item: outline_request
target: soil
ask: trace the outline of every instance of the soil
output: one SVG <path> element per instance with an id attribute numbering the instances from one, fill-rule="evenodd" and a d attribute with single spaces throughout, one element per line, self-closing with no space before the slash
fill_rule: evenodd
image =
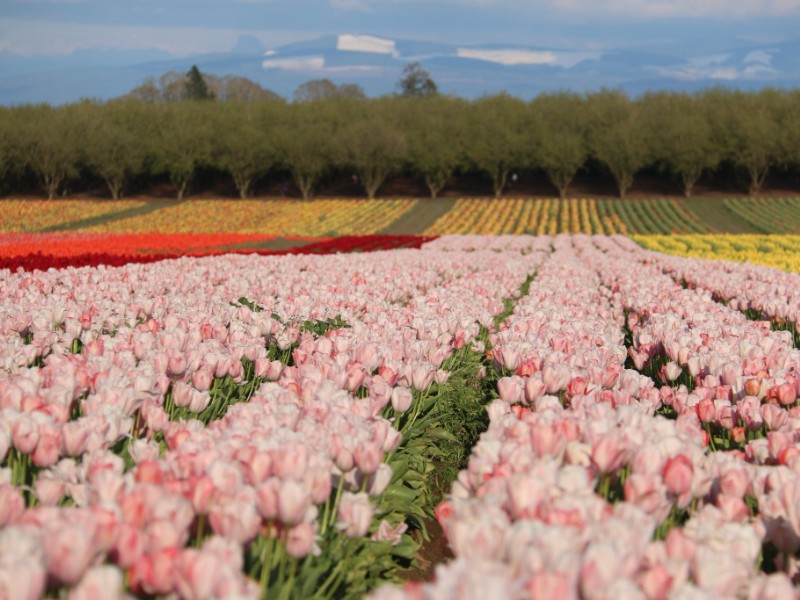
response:
<path id="1" fill-rule="evenodd" d="M 652 169 L 637 174 L 632 187 L 627 195 L 630 199 L 653 198 L 683 198 L 682 190 L 677 182 Z M 579 173 L 569 188 L 568 196 L 572 198 L 616 198 L 617 191 L 612 180 L 606 175 L 592 170 Z M 745 189 L 734 174 L 724 173 L 713 177 L 702 177 L 694 191 L 694 197 L 711 198 L 746 197 Z M 489 197 L 493 195 L 491 181 L 484 175 L 471 173 L 456 177 L 439 194 L 439 198 Z M 236 199 L 240 197 L 229 177 L 215 173 L 202 175 L 191 189 L 188 199 Z M 519 172 L 518 182 L 502 195 L 509 197 L 528 197 L 557 198 L 557 191 L 540 171 Z M 378 198 L 428 198 L 430 193 L 422 180 L 404 174 L 390 179 L 379 189 Z M 335 198 L 365 198 L 363 189 L 352 182 L 351 175 L 342 174 L 325 181 L 316 195 L 318 199 Z M 759 195 L 769 197 L 786 197 L 800 195 L 800 178 L 793 174 L 779 172 L 768 176 Z M 297 198 L 302 196 L 289 178 L 274 177 L 256 186 L 254 199 Z M 175 187 L 167 181 L 158 180 L 125 197 L 125 199 L 175 202 Z M 70 199 L 106 200 L 110 198 L 106 187 L 98 182 L 87 185 L 83 190 L 67 194 Z M 23 199 L 41 199 L 47 197 L 34 188 L 21 193 L 6 194 L 6 198 Z M 282 183 L 287 193 L 281 195 Z"/>
<path id="2" fill-rule="evenodd" d="M 443 529 L 435 519 L 426 520 L 425 524 L 429 537 L 422 545 L 417 554 L 418 564 L 417 568 L 399 571 L 398 575 L 406 582 L 419 582 L 432 580 L 437 566 L 450 561 L 454 556 L 447 543 Z"/>

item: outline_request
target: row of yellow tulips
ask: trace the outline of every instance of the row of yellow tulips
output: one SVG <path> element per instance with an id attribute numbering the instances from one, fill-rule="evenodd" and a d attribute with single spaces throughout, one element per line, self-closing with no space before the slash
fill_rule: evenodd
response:
<path id="1" fill-rule="evenodd" d="M 559 233 L 598 233 L 605 234 L 628 233 L 628 229 L 617 213 L 599 210 L 598 200 L 585 198 L 568 200 L 511 198 L 491 199 L 468 198 L 457 200 L 455 207 L 424 232 L 428 235 L 459 234 L 514 234 L 527 233 L 539 235 L 553 235 Z"/>
<path id="2" fill-rule="evenodd" d="M 143 206 L 146 202 L 131 200 L 84 200 L 66 199 L 42 200 L 2 199 L 0 203 L 0 232 L 33 232 L 90 218 Z"/>
<path id="3" fill-rule="evenodd" d="M 754 234 L 730 235 L 718 235 L 636 235 L 631 238 L 646 248 L 675 255 L 761 264 L 789 271 L 800 272 L 800 235 L 758 235 Z"/>

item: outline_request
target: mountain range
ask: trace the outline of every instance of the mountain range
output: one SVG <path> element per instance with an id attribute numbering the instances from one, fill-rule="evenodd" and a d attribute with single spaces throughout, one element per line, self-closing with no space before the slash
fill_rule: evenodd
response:
<path id="1" fill-rule="evenodd" d="M 437 83 L 441 92 L 470 98 L 504 91 L 525 98 L 547 91 L 568 90 L 583 92 L 606 88 L 622 89 L 633 96 L 655 90 L 688 91 L 719 85 L 750 90 L 767 86 L 789 88 L 800 83 L 800 38 L 768 44 L 742 40 L 708 51 L 707 44 L 702 54 L 693 55 L 690 49 L 681 49 L 682 54 L 650 47 L 623 46 L 599 50 L 522 46 L 501 44 L 461 45 L 353 34 L 325 36 L 268 49 L 255 37 L 242 34 L 231 51 L 178 57 L 159 50 L 80 49 L 62 56 L 24 56 L 0 51 L 0 105 L 43 102 L 59 104 L 87 98 L 104 100 L 125 94 L 151 76 L 156 78 L 168 71 L 187 72 L 193 64 L 212 75 L 241 75 L 289 99 L 296 88 L 307 80 L 327 78 L 337 83 L 359 83 L 370 97 L 394 92 L 403 69 L 409 62 L 420 62 Z"/>

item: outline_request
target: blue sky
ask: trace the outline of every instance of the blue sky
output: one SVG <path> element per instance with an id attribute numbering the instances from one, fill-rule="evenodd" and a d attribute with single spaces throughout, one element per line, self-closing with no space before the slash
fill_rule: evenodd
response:
<path id="1" fill-rule="evenodd" d="M 800 0 L 425 0 L 108 0 L 0 0 L 0 51 L 26 55 L 55 55 L 69 53 L 79 48 L 156 49 L 178 55 L 230 50 L 241 33 L 253 34 L 268 48 L 327 34 L 352 33 L 461 44 L 502 43 L 512 45 L 598 50 L 631 46 L 679 56 L 699 53 L 746 40 L 774 43 L 797 37 L 796 31 L 800 30 Z"/>

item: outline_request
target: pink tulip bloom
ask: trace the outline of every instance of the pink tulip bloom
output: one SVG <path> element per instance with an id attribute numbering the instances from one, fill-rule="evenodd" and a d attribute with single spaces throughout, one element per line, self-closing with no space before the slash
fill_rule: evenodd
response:
<path id="1" fill-rule="evenodd" d="M 32 455 L 32 461 L 37 467 L 46 468 L 55 464 L 59 458 L 60 440 L 58 435 L 50 433 L 41 433 L 38 443 Z"/>
<path id="2" fill-rule="evenodd" d="M 33 419 L 22 417 L 13 426 L 11 430 L 11 437 L 14 447 L 20 452 L 26 454 L 32 454 L 36 447 L 39 441 L 39 427 Z"/>
<path id="3" fill-rule="evenodd" d="M 394 410 L 398 412 L 403 413 L 411 407 L 414 399 L 411 391 L 408 387 L 396 387 L 392 390 L 391 397 L 391 403 Z"/>
<path id="4" fill-rule="evenodd" d="M 308 448 L 300 442 L 295 442 L 284 445 L 279 453 L 275 456 L 274 471 L 278 477 L 289 477 L 302 480 L 308 464 Z"/>
<path id="5" fill-rule="evenodd" d="M 259 486 L 256 491 L 256 503 L 259 512 L 264 519 L 269 521 L 278 518 L 279 502 L 278 496 L 281 485 L 281 479 L 273 477 L 268 479 Z"/>
<path id="6" fill-rule="evenodd" d="M 521 402 L 524 398 L 523 380 L 518 376 L 513 376 L 511 377 L 501 377 L 497 384 L 497 388 L 501 399 L 510 404 L 516 404 Z"/>
<path id="7" fill-rule="evenodd" d="M 64 523 L 51 528 L 45 537 L 43 546 L 46 566 L 49 574 L 61 583 L 67 585 L 72 585 L 81 579 L 95 556 L 95 550 L 91 535 L 82 526 Z"/>
<path id="8" fill-rule="evenodd" d="M 599 473 L 604 474 L 612 473 L 618 470 L 625 463 L 627 456 L 627 451 L 623 442 L 618 436 L 610 435 L 606 435 L 592 445 L 591 458 L 593 464 Z"/>
<path id="9" fill-rule="evenodd" d="M 0 484 L 0 528 L 10 525 L 22 515 L 25 509 L 25 501 L 19 489 L 9 483 Z"/>
<path id="10" fill-rule="evenodd" d="M 278 517 L 282 523 L 288 526 L 292 526 L 300 524 L 304 519 L 308 510 L 311 506 L 310 499 L 307 490 L 298 483 L 292 480 L 284 480 L 278 489 L 277 496 L 277 509 Z"/>
<path id="11" fill-rule="evenodd" d="M 372 521 L 374 509 L 366 493 L 358 493 L 344 492 L 341 497 L 338 508 L 338 514 L 337 527 L 344 532 L 348 537 L 355 538 L 364 536 L 368 531 Z"/>
<path id="12" fill-rule="evenodd" d="M 301 523 L 288 529 L 286 536 L 286 550 L 288 555 L 296 559 L 300 559 L 312 553 L 318 554 L 319 550 L 316 546 L 316 531 L 313 525 L 309 523 Z"/>
<path id="13" fill-rule="evenodd" d="M 46 576 L 45 569 L 35 557 L 23 556 L 12 561 L 0 561 L 0 597 L 9 600 L 38 600 L 44 596 L 46 582 Z M 2 548 L 4 544 L 0 540 L 0 549 L 7 550 L 9 555 L 19 550 L 16 548 Z"/>
<path id="14" fill-rule="evenodd" d="M 662 472 L 663 481 L 666 488 L 669 492 L 677 496 L 685 494 L 691 490 L 694 476 L 694 466 L 691 460 L 683 454 L 678 455 L 667 459 Z"/>
<path id="15" fill-rule="evenodd" d="M 433 380 L 435 373 L 431 368 L 430 365 L 421 364 L 413 368 L 411 375 L 411 385 L 417 390 L 423 392 L 428 388 Z"/>
<path id="16" fill-rule="evenodd" d="M 208 517 L 213 531 L 220 536 L 228 538 L 240 544 L 245 544 L 253 540 L 258 534 L 261 523 L 261 518 L 256 508 L 256 499 L 249 494 L 241 494 L 234 497 L 230 496 L 223 498 L 211 506 Z"/>
<path id="17" fill-rule="evenodd" d="M 100 565 L 88 569 L 80 582 L 70 590 L 67 596 L 67 600 L 114 600 L 123 598 L 123 575 L 121 571 L 112 565 Z"/>
<path id="18" fill-rule="evenodd" d="M 379 444 L 375 443 L 368 443 L 364 444 L 359 444 L 356 448 L 353 453 L 354 460 L 356 465 L 363 475 L 368 475 L 374 473 L 377 469 L 383 459 L 383 453 Z"/>
<path id="19" fill-rule="evenodd" d="M 177 565 L 180 554 L 180 550 L 176 548 L 169 548 L 150 554 L 142 555 L 132 567 L 129 574 L 131 586 L 134 590 L 138 589 L 150 594 L 167 594 L 173 589 L 177 575 Z"/>

